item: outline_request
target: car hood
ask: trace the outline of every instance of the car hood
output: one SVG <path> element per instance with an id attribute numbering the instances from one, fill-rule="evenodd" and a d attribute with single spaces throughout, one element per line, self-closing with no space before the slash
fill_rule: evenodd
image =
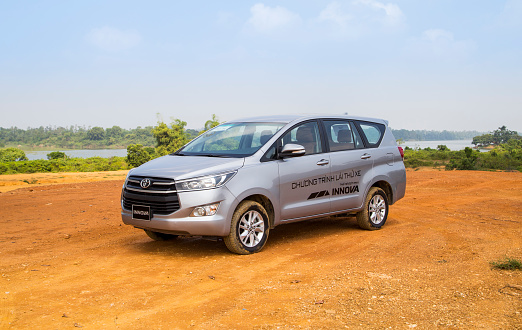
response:
<path id="1" fill-rule="evenodd" d="M 244 162 L 244 158 L 222 158 L 198 156 L 186 156 L 168 155 L 150 161 L 132 170 L 129 174 L 132 175 L 153 177 L 168 178 L 178 180 L 216 174 L 236 170 L 243 166 Z"/>

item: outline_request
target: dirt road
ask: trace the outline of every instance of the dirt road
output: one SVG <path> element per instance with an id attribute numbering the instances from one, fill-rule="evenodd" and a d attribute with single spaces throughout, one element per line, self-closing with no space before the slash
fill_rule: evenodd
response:
<path id="1" fill-rule="evenodd" d="M 522 329 L 522 271 L 501 271 L 491 269 L 489 263 L 507 256 L 522 259 L 522 173 L 506 173 L 426 170 L 408 172 L 407 197 L 391 207 L 388 221 L 382 230 L 371 232 L 358 229 L 354 218 L 329 218 L 281 226 L 272 231 L 265 249 L 260 253 L 248 256 L 231 255 L 222 242 L 196 238 L 184 238 L 169 242 L 153 242 L 141 231 L 121 223 L 119 201 L 123 175 L 116 180 L 43 186 L 29 180 L 25 188 L 0 193 L 0 328 L 58 329 L 80 327 L 88 329 L 214 329 L 219 328 L 258 329 L 421 328 L 491 328 Z M 111 179 L 106 172 L 99 179 Z"/>

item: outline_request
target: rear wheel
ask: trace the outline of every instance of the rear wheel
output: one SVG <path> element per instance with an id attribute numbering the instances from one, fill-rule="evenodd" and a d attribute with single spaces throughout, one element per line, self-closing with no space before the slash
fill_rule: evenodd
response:
<path id="1" fill-rule="evenodd" d="M 364 207 L 362 211 L 358 212 L 356 216 L 358 225 L 362 228 L 368 230 L 376 230 L 381 228 L 385 223 L 387 219 L 389 202 L 386 193 L 380 188 L 376 187 L 372 187 L 366 197 Z"/>
<path id="2" fill-rule="evenodd" d="M 144 230 L 147 235 L 152 239 L 156 241 L 162 241 L 173 240 L 177 238 L 179 236 L 177 235 L 176 235 L 161 233 L 148 230 Z"/>
<path id="3" fill-rule="evenodd" d="M 265 244 L 269 233 L 269 225 L 267 212 L 262 205 L 254 201 L 243 201 L 237 208 L 232 217 L 230 234 L 223 239 L 227 247 L 231 252 L 244 255 L 259 252 Z"/>

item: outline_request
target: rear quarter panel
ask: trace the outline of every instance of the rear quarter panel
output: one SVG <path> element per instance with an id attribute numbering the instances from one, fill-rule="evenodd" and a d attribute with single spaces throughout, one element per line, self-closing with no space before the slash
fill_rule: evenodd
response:
<path id="1" fill-rule="evenodd" d="M 388 182 L 392 189 L 392 197 L 389 202 L 392 204 L 404 197 L 406 186 L 406 176 L 405 167 L 397 145 L 394 137 L 389 128 L 387 126 L 383 139 L 379 148 L 374 149 L 375 151 L 374 168 L 374 183 L 380 181 L 384 181 Z"/>

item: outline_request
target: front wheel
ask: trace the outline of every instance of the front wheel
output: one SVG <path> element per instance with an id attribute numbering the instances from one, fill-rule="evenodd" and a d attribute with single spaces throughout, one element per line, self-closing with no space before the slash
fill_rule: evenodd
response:
<path id="1" fill-rule="evenodd" d="M 244 255 L 259 252 L 265 244 L 269 233 L 269 225 L 267 212 L 262 205 L 254 201 L 242 201 L 232 216 L 230 234 L 223 239 L 227 247 L 231 252 Z"/>
<path id="2" fill-rule="evenodd" d="M 387 219 L 389 202 L 386 193 L 380 188 L 376 187 L 372 187 L 366 197 L 364 207 L 362 211 L 358 212 L 356 216 L 358 225 L 363 229 L 370 230 L 376 230 L 381 228 L 385 223 Z"/>

